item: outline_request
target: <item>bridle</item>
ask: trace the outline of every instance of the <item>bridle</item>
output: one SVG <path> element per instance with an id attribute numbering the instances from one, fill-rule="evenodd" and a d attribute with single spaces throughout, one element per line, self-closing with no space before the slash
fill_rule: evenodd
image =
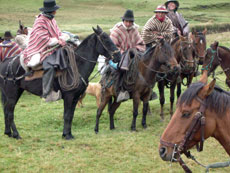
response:
<path id="1" fill-rule="evenodd" d="M 212 48 L 208 48 L 210 49 L 212 54 L 211 59 L 209 63 L 210 64 L 208 64 L 204 67 L 201 68 L 201 70 L 205 70 L 209 71 L 209 68 L 210 70 L 213 64 L 213 62 L 216 56 L 217 56 L 217 58 L 219 62 L 219 64 L 221 60 L 218 55 L 218 47 L 217 50 L 213 50 Z"/>
<path id="2" fill-rule="evenodd" d="M 184 153 L 188 158 L 192 158 L 193 157 L 188 150 L 187 152 L 188 148 L 189 142 L 192 141 L 196 133 L 200 130 L 200 140 L 196 145 L 198 153 L 199 152 L 203 151 L 203 146 L 205 138 L 205 117 L 204 113 L 206 109 L 206 100 L 203 101 L 200 97 L 197 96 L 196 98 L 201 104 L 201 105 L 198 112 L 196 113 L 194 118 L 193 118 L 192 122 L 187 131 L 184 138 L 180 144 L 176 144 L 169 142 L 165 141 L 162 139 L 160 139 L 160 143 L 165 146 L 173 148 L 173 155 L 171 161 L 178 161 L 186 173 L 190 173 L 191 171 L 184 162 L 181 157 L 181 154 Z M 174 158 L 175 154 L 176 154 L 180 155 L 178 159 Z"/>
<path id="3" fill-rule="evenodd" d="M 183 51 L 184 53 L 184 49 L 185 47 L 181 44 L 183 43 L 188 44 L 189 48 L 191 46 L 192 48 L 192 43 L 188 41 L 181 41 L 180 44 L 180 51 L 182 59 L 182 61 L 180 61 L 181 69 L 181 70 L 186 72 L 187 70 L 189 74 L 190 74 L 195 71 L 196 67 L 196 63 L 195 60 L 189 60 L 185 57 Z M 194 64 L 194 68 L 193 66 L 192 68 L 187 65 L 187 63 L 192 63 Z"/>

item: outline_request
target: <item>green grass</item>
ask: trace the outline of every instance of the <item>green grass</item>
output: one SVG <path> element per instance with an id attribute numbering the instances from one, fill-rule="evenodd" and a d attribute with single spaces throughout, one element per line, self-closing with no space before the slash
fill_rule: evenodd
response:
<path id="1" fill-rule="evenodd" d="M 87 95 L 84 101 L 84 108 L 76 108 L 72 129 L 75 139 L 71 141 L 66 141 L 61 138 L 63 127 L 63 101 L 48 103 L 44 103 L 40 98 L 25 92 L 16 107 L 15 114 L 15 121 L 18 129 L 23 140 L 16 140 L 3 135 L 4 129 L 4 124 L 3 113 L 1 110 L 0 123 L 0 172 L 104 172 L 124 172 L 179 173 L 183 172 L 182 168 L 176 163 L 172 164 L 162 161 L 158 153 L 159 140 L 162 133 L 169 121 L 169 91 L 166 89 L 165 121 L 161 123 L 159 115 L 160 109 L 159 100 L 151 101 L 150 105 L 153 115 L 148 115 L 147 120 L 148 128 L 144 130 L 141 126 L 141 113 L 142 106 L 140 106 L 137 122 L 137 128 L 138 132 L 131 132 L 130 128 L 132 117 L 132 101 L 127 101 L 120 106 L 115 115 L 115 123 L 116 129 L 112 131 L 109 130 L 109 118 L 106 108 L 100 120 L 100 132 L 96 135 L 94 130 L 96 111 L 96 101 L 94 97 Z M 198 153 L 194 148 L 192 151 L 196 158 L 204 164 L 223 161 L 228 161 L 229 157 L 221 146 L 216 140 L 209 138 L 204 144 L 204 152 Z M 208 45 L 215 40 L 219 40 L 221 45 L 230 46 L 228 40 L 230 33 L 207 35 Z M 204 172 L 205 169 L 182 156 L 193 172 Z M 211 172 L 221 173 L 225 173 L 229 172 L 229 168 L 221 168 L 219 169 L 212 169 Z M 227 88 L 223 81 L 217 80 L 217 83 L 224 88 Z M 224 80 L 226 76 L 222 75 L 218 77 Z M 95 82 L 99 80 L 99 76 L 92 81 Z M 95 69 L 92 75 L 96 74 L 96 67 Z M 200 80 L 195 78 L 194 81 Z"/>
<path id="2" fill-rule="evenodd" d="M 61 6 L 61 7 L 56 16 L 56 19 L 61 29 L 76 33 L 82 38 L 85 37 L 92 32 L 92 26 L 100 25 L 107 33 L 112 26 L 121 20 L 120 18 L 124 13 L 126 9 L 133 9 L 136 21 L 140 28 L 141 29 L 150 17 L 154 15 L 153 10 L 155 10 L 156 6 L 164 2 L 161 0 L 147 0 L 143 1 L 135 0 L 93 0 L 60 0 L 56 3 Z M 205 26 L 215 24 L 221 25 L 227 22 L 230 14 L 229 9 L 230 4 L 228 0 L 207 0 L 200 1 L 200 0 L 184 0 L 180 2 L 180 11 L 189 22 L 192 28 L 198 25 Z M 11 30 L 15 34 L 18 28 L 18 21 L 21 20 L 27 26 L 32 26 L 36 15 L 39 15 L 39 9 L 42 5 L 43 0 L 4 0 L 0 0 L 0 27 L 0 37 L 7 30 Z"/>
<path id="3" fill-rule="evenodd" d="M 115 123 L 116 129 L 112 131 L 109 130 L 109 118 L 106 108 L 104 111 L 100 120 L 100 132 L 96 135 L 94 131 L 96 111 L 96 101 L 94 97 L 87 95 L 83 102 L 85 107 L 76 109 L 72 127 L 72 132 L 75 137 L 73 141 L 66 141 L 61 138 L 63 127 L 63 101 L 51 103 L 44 103 L 40 98 L 25 92 L 16 107 L 15 114 L 15 122 L 23 140 L 15 140 L 4 135 L 4 116 L 1 108 L 0 115 L 0 172 L 79 172 L 125 172 L 178 173 L 182 173 L 183 171 L 179 164 L 170 164 L 161 160 L 158 151 L 159 140 L 162 133 L 169 121 L 169 92 L 167 89 L 164 96 L 166 96 L 165 113 L 166 118 L 164 122 L 160 122 L 160 108 L 158 99 L 149 103 L 153 114 L 147 117 L 148 128 L 144 130 L 141 126 L 141 120 L 142 104 L 139 108 L 139 115 L 137 121 L 137 128 L 138 132 L 131 132 L 130 129 L 132 118 L 132 101 L 127 101 L 120 106 L 115 115 Z M 147 0 L 143 1 L 135 0 L 118 0 L 114 1 L 110 0 L 83 0 L 60 0 L 56 2 L 62 7 L 57 14 L 57 21 L 61 29 L 71 31 L 78 34 L 83 37 L 92 32 L 91 27 L 98 24 L 106 31 L 119 21 L 126 8 L 130 8 L 135 10 L 136 22 L 142 27 L 151 16 L 157 4 L 163 3 L 159 0 Z M 218 0 L 218 2 L 213 0 L 194 0 L 192 1 L 186 0 L 181 1 L 181 10 L 184 15 L 190 22 L 193 26 L 212 24 L 216 23 L 220 24 L 229 21 L 229 13 L 228 6 L 211 6 L 215 4 L 228 3 L 228 0 Z M 38 9 L 42 6 L 42 0 L 0 0 L 0 33 L 4 33 L 4 31 L 9 29 L 15 33 L 18 27 L 18 20 L 20 19 L 28 26 L 32 26 L 34 20 L 34 16 L 39 13 Z M 192 152 L 198 160 L 205 164 L 224 161 L 228 161 L 229 157 L 221 146 L 216 140 L 209 138 L 204 144 L 204 151 L 200 153 L 193 149 Z M 223 46 L 230 47 L 230 32 L 207 35 L 208 45 L 217 39 Z M 182 157 L 194 173 L 205 172 L 205 169 L 199 166 L 192 161 Z M 224 82 L 225 76 L 219 75 L 217 82 L 221 87 L 229 90 Z M 212 169 L 211 172 L 221 173 L 225 173 L 229 172 L 229 168 L 221 168 L 216 170 Z M 197 5 L 210 5 L 211 9 L 204 9 Z M 100 77 L 98 76 L 93 82 L 99 81 Z M 95 69 L 92 75 L 96 74 L 96 67 Z M 202 18 L 198 15 L 205 16 Z M 194 81 L 200 80 L 195 78 Z"/>

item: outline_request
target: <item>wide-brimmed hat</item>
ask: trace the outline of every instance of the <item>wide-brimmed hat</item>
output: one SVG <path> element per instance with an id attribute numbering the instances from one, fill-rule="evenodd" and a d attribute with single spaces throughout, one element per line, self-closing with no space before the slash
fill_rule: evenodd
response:
<path id="1" fill-rule="evenodd" d="M 153 11 L 156 13 L 158 12 L 163 13 L 168 13 L 168 11 L 164 5 L 161 5 L 157 6 L 156 10 Z"/>
<path id="2" fill-rule="evenodd" d="M 125 16 L 121 17 L 124 22 L 124 20 L 129 21 L 134 21 L 134 15 L 132 10 L 127 10 L 124 15 Z"/>
<path id="3" fill-rule="evenodd" d="M 166 9 L 168 5 L 171 1 L 172 2 L 176 4 L 176 9 L 175 9 L 176 11 L 179 7 L 179 1 L 175 0 L 169 0 L 165 3 Z"/>
<path id="4" fill-rule="evenodd" d="M 13 38 L 13 37 L 10 31 L 6 31 L 4 35 L 4 40 L 8 40 Z"/>
<path id="5" fill-rule="evenodd" d="M 43 5 L 43 7 L 39 9 L 40 11 L 45 12 L 51 12 L 55 11 L 60 8 L 57 4 L 56 6 L 56 1 L 54 0 L 44 0 Z"/>

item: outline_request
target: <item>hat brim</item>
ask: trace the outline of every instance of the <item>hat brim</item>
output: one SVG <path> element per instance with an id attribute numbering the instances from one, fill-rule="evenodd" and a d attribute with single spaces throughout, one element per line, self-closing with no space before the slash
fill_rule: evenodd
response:
<path id="1" fill-rule="evenodd" d="M 122 20 L 130 21 L 134 22 L 134 18 L 121 17 Z"/>
<path id="2" fill-rule="evenodd" d="M 61 7 L 57 5 L 51 8 L 44 8 L 44 7 L 39 9 L 40 11 L 45 12 L 51 12 L 55 11 Z"/>
<path id="3" fill-rule="evenodd" d="M 168 11 L 166 10 L 154 10 L 154 13 L 168 13 Z"/>

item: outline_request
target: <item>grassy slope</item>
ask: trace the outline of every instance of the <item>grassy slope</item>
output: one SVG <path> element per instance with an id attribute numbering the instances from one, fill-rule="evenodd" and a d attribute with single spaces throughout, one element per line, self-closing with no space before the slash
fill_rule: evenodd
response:
<path id="1" fill-rule="evenodd" d="M 25 93 L 20 100 L 16 108 L 15 117 L 16 124 L 23 139 L 18 141 L 7 137 L 3 135 L 4 129 L 3 111 L 0 112 L 0 172 L 147 172 L 160 173 L 169 172 L 174 173 L 183 172 L 181 168 L 178 164 L 172 164 L 172 166 L 160 159 L 158 152 L 159 139 L 164 129 L 169 121 L 169 94 L 167 89 L 166 96 L 165 112 L 167 117 L 163 123 L 160 122 L 159 113 L 160 109 L 158 100 L 152 101 L 150 104 L 153 115 L 147 118 L 148 127 L 145 131 L 141 126 L 141 116 L 138 117 L 137 124 L 138 133 L 134 133 L 130 132 L 130 128 L 132 116 L 132 101 L 124 102 L 115 114 L 115 122 L 116 130 L 110 131 L 107 111 L 105 110 L 101 118 L 100 125 L 100 133 L 96 136 L 93 131 L 95 122 L 96 106 L 95 98 L 87 95 L 84 101 L 85 108 L 76 109 L 72 129 L 76 139 L 72 141 L 65 141 L 61 139 L 63 124 L 62 113 L 63 115 L 63 102 L 59 101 L 54 103 L 43 103 L 38 97 Z M 144 1 L 145 3 L 137 1 L 108 1 L 99 0 L 91 1 L 82 1 L 66 0 L 59 3 L 63 7 L 58 14 L 57 19 L 63 29 L 79 33 L 82 37 L 91 32 L 91 26 L 99 24 L 107 30 L 116 22 L 123 13 L 126 7 L 135 9 L 137 18 L 137 23 L 143 25 L 148 18 L 152 15 L 152 9 L 162 1 Z M 12 0 L 6 1 L 0 0 L 0 25 L 1 23 L 0 33 L 9 28 L 16 31 L 18 19 L 22 19 L 27 25 L 31 25 L 34 19 L 30 17 L 38 14 L 37 8 L 41 6 L 41 0 Z M 198 154 L 195 150 L 191 150 L 197 158 L 204 164 L 229 160 L 229 158 L 220 145 L 213 139 L 208 139 L 205 143 L 204 152 Z M 207 39 L 209 44 L 216 40 L 220 41 L 221 45 L 230 47 L 229 33 L 208 35 Z M 193 162 L 185 159 L 189 167 L 195 172 L 204 172 L 204 169 Z M 187 1 L 183 0 L 182 7 L 196 6 L 199 0 Z M 220 173 L 229 172 L 229 168 L 213 170 L 211 171 Z M 211 4 L 217 1 L 204 1 L 199 3 L 206 4 Z M 226 88 L 223 82 L 218 80 L 218 84 Z M 200 13 L 183 10 L 188 14 L 191 13 Z M 11 10 L 7 13 L 4 10 L 6 7 Z M 221 80 L 226 79 L 222 74 Z M 99 81 L 99 77 L 93 81 Z M 112 7 L 110 3 L 116 4 Z M 99 8 L 102 12 L 98 14 Z M 26 7 L 22 6 L 26 2 Z M 142 113 L 140 105 L 140 115 Z M 225 0 L 220 2 L 229 2 Z M 195 21 L 190 21 L 195 24 Z M 228 14 L 223 13 L 224 16 Z"/>
<path id="2" fill-rule="evenodd" d="M 117 22 L 119 22 L 121 17 L 126 9 L 129 8 L 134 10 L 136 19 L 136 23 L 142 27 L 153 14 L 153 11 L 158 4 L 162 4 L 163 0 L 147 0 L 143 1 L 135 0 L 96 0 L 59 0 L 58 3 L 62 8 L 58 11 L 56 19 L 62 30 L 67 30 L 78 34 L 82 37 L 84 37 L 93 31 L 90 29 L 98 24 L 107 31 Z M 218 0 L 218 4 L 216 0 L 202 0 L 204 1 L 196 0 L 191 1 L 189 0 L 184 0 L 180 3 L 181 11 L 185 18 L 190 22 L 191 26 L 218 23 L 218 24 L 227 22 L 230 14 L 229 10 L 230 4 L 228 0 Z M 0 0 L 0 27 L 0 33 L 4 33 L 5 30 L 10 30 L 15 34 L 18 27 L 18 20 L 21 19 L 26 26 L 32 26 L 34 21 L 34 17 L 39 13 L 39 9 L 42 5 L 42 0 L 7 0 L 9 1 Z"/>

